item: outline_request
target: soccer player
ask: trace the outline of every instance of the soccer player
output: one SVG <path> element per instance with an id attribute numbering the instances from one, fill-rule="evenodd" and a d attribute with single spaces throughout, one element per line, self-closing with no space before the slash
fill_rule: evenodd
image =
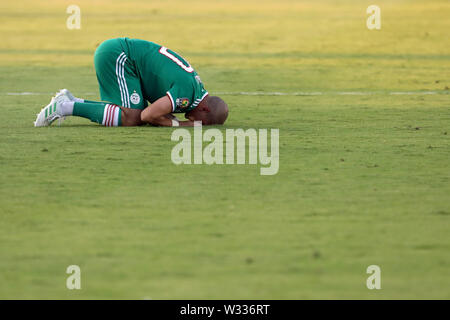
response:
<path id="1" fill-rule="evenodd" d="M 61 90 L 37 116 L 35 126 L 48 126 L 56 120 L 69 116 L 79 116 L 106 126 L 135 126 L 147 123 L 158 126 L 193 126 L 195 121 L 202 121 L 203 125 L 223 124 L 228 116 L 228 106 L 221 98 L 208 95 L 199 76 L 188 62 L 179 55 L 163 46 L 143 40 L 124 38 L 117 38 L 104 41 L 97 49 L 94 56 L 94 61 L 102 102 L 90 101 L 74 97 L 67 89 Z M 185 113 L 186 121 L 180 121 L 171 113 Z M 147 101 L 151 103 L 148 107 Z"/>

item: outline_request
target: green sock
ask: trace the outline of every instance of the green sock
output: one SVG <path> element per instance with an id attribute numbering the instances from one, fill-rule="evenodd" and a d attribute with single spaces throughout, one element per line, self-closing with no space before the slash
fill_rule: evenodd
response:
<path id="1" fill-rule="evenodd" d="M 83 103 L 91 103 L 100 104 L 104 104 L 104 102 L 94 101 L 84 99 Z"/>
<path id="2" fill-rule="evenodd" d="M 91 102 L 87 103 L 75 102 L 73 109 L 73 115 L 89 119 L 93 122 L 99 123 L 105 126 L 121 126 L 121 109 L 116 105 L 98 102 Z"/>

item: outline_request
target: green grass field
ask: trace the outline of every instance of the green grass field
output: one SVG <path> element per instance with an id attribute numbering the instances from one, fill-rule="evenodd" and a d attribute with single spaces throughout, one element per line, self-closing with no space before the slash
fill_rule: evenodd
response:
<path id="1" fill-rule="evenodd" d="M 30 1 L 0 2 L 0 100 L 0 299 L 63 299 L 336 299 L 450 298 L 450 50 L 448 34 L 450 27 L 450 3 L 446 0 L 398 1 L 275 0 L 183 1 Z M 77 96 L 99 100 L 93 61 L 94 48 L 105 39 L 120 36 L 148 39 L 163 44 L 185 56 L 197 70 L 211 93 L 222 94 L 232 110 L 225 128 L 278 128 L 280 132 L 280 169 L 276 176 L 261 176 L 255 165 L 173 165 L 170 156 L 175 143 L 170 140 L 172 129 L 147 127 L 105 128 L 80 118 L 69 118 L 59 127 L 33 128 L 35 115 L 59 88 L 67 87 Z M 73 264 L 81 266 L 82 290 L 66 289 L 66 267 Z M 74 2 L 81 7 L 81 30 L 66 29 L 66 7 Z M 366 8 L 373 3 L 381 7 L 382 30 L 368 30 Z M 366 268 L 373 264 L 381 266 L 381 290 L 366 289 Z M 316 95 L 291 95 L 302 92 Z"/>

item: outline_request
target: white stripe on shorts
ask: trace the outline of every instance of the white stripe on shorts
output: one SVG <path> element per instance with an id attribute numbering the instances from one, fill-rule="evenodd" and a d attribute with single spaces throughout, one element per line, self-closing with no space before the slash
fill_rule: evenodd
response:
<path id="1" fill-rule="evenodd" d="M 127 59 L 126 54 L 125 57 L 122 63 L 121 67 L 122 75 L 121 73 L 122 81 L 124 86 L 125 92 L 124 92 L 125 94 L 127 107 L 130 108 L 130 99 L 128 89 L 126 82 L 126 80 L 124 76 L 124 66 Z"/>
<path id="2" fill-rule="evenodd" d="M 118 57 L 116 61 L 116 75 L 118 83 L 121 96 L 122 105 L 124 105 L 124 97 L 123 93 L 121 80 L 119 76 L 119 71 L 120 61 L 123 57 L 124 56 L 124 52 L 122 52 Z"/>
<path id="3" fill-rule="evenodd" d="M 124 75 L 124 65 L 127 59 L 127 57 L 123 51 L 118 57 L 116 61 L 116 73 L 117 79 L 119 86 L 120 92 L 121 94 L 122 106 L 126 107 L 130 107 L 128 91 Z"/>

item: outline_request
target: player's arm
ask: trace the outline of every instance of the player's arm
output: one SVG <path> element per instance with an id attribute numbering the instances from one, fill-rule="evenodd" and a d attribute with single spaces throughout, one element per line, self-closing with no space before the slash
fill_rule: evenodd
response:
<path id="1" fill-rule="evenodd" d="M 161 98 L 160 98 L 153 103 L 141 112 L 141 121 L 157 126 L 165 126 L 169 127 L 174 126 L 194 126 L 194 121 L 178 121 L 174 119 L 169 119 L 172 112 L 172 104 L 170 99 L 167 95 Z"/>

